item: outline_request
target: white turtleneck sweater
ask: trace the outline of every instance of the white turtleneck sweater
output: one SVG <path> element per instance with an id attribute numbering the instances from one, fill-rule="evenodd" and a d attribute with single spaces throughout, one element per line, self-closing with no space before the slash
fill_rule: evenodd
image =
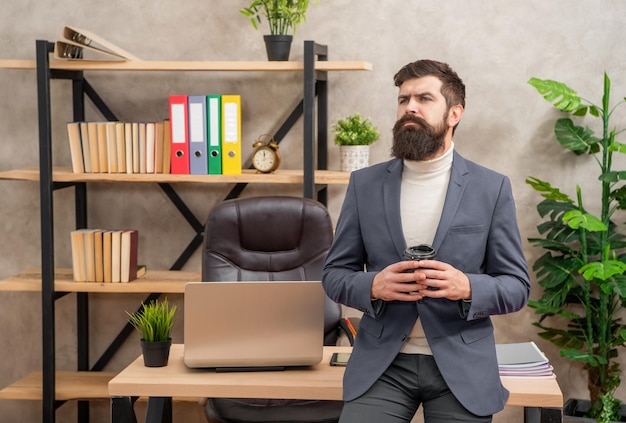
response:
<path id="1" fill-rule="evenodd" d="M 450 177 L 453 158 L 454 143 L 442 156 L 427 161 L 404 161 L 401 188 L 401 197 L 400 202 L 402 226 L 407 246 L 426 244 L 432 245 L 443 208 Z M 425 336 L 419 317 L 400 352 L 407 353 L 415 353 L 433 355 Z"/>

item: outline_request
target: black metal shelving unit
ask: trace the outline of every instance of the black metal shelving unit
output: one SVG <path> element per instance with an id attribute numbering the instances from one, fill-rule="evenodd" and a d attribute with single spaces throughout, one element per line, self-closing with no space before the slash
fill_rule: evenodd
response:
<path id="1" fill-rule="evenodd" d="M 36 62 L 39 136 L 41 231 L 41 260 L 42 282 L 41 286 L 42 324 L 43 421 L 47 423 L 55 422 L 56 409 L 63 403 L 55 401 L 55 300 L 68 293 L 55 293 L 53 193 L 59 189 L 74 188 L 76 228 L 87 228 L 87 187 L 85 182 L 71 183 L 54 182 L 52 164 L 51 95 L 51 79 L 68 79 L 72 81 L 73 119 L 81 122 L 85 117 L 85 98 L 89 99 L 108 120 L 116 120 L 115 116 L 88 82 L 82 70 L 68 70 L 50 69 L 50 56 L 55 44 L 45 40 L 36 40 Z M 327 200 L 326 187 L 315 185 L 315 171 L 327 169 L 328 106 L 327 72 L 314 69 L 316 61 L 328 61 L 328 47 L 311 41 L 304 41 L 303 98 L 273 136 L 279 143 L 301 116 L 304 121 L 303 146 L 303 197 L 314 198 L 325 204 Z M 132 331 L 130 325 L 125 326 L 93 366 L 89 362 L 89 332 L 88 328 L 89 304 L 87 293 L 76 293 L 77 311 L 77 371 L 101 371 Z M 170 184 L 158 183 L 161 188 L 194 230 L 196 234 L 170 270 L 179 270 L 201 244 L 203 236 L 203 224 L 196 218 Z M 78 422 L 89 422 L 89 402 L 78 401 Z M 245 188 L 246 184 L 236 184 L 225 199 L 236 198 Z M 160 293 L 151 293 L 147 300 L 158 297 Z"/>

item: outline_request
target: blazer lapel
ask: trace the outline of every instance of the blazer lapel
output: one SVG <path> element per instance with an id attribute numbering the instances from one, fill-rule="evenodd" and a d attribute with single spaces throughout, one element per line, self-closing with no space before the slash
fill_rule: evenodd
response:
<path id="1" fill-rule="evenodd" d="M 383 195 L 383 203 L 387 225 L 399 257 L 401 258 L 406 247 L 406 243 L 402 228 L 400 210 L 400 199 L 401 183 L 403 166 L 401 160 L 396 159 L 391 161 L 387 168 L 387 172 L 382 183 Z"/>
<path id="2" fill-rule="evenodd" d="M 452 223 L 457 211 L 463 194 L 467 184 L 465 176 L 468 172 L 465 160 L 455 150 L 453 153 L 453 160 L 450 180 L 442 213 L 438 227 L 434 238 L 433 245 L 434 249 L 439 249 L 442 242 Z"/>

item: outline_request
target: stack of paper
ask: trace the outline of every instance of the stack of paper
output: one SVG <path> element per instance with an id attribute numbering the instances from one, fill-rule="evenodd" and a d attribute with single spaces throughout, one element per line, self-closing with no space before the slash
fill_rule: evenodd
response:
<path id="1" fill-rule="evenodd" d="M 544 354 L 539 349 L 534 342 L 524 342 L 522 343 L 496 344 L 496 350 L 498 361 L 500 376 L 555 378 L 553 368 Z"/>

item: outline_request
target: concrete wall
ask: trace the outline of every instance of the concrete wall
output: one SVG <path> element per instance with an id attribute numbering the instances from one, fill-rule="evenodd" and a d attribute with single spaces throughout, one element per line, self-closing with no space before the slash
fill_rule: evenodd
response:
<path id="1" fill-rule="evenodd" d="M 376 0 L 323 0 L 309 10 L 307 23 L 297 30 L 291 58 L 302 59 L 303 39 L 328 44 L 330 60 L 363 60 L 373 63 L 372 72 L 339 72 L 330 74 L 330 122 L 356 111 L 371 117 L 382 133 L 382 139 L 372 147 L 372 163 L 388 159 L 397 92 L 391 77 L 403 64 L 425 57 L 450 62 L 467 84 L 467 110 L 455 138 L 457 149 L 466 156 L 511 177 L 523 240 L 536 235 L 538 196 L 523 182 L 528 175 L 546 179 L 573 195 L 576 184 L 581 184 L 590 209 L 598 192 L 594 160 L 564 153 L 553 140 L 552 125 L 559 114 L 526 83 L 531 76 L 565 81 L 583 96 L 599 104 L 604 70 L 612 77 L 615 100 L 626 95 L 626 38 L 623 28 L 626 4 L 619 0 L 571 0 L 504 2 L 482 0 L 406 1 Z M 65 24 L 89 29 L 147 60 L 266 60 L 261 31 L 256 31 L 237 10 L 247 2 L 239 0 L 119 1 L 24 0 L 4 3 L 0 10 L 0 59 L 34 59 L 36 39 L 56 40 Z M 177 93 L 233 92 L 243 95 L 243 151 L 248 154 L 257 135 L 273 131 L 297 102 L 302 80 L 292 74 L 163 72 L 127 73 L 94 72 L 87 77 L 121 120 L 155 120 L 167 116 L 167 95 Z M 140 231 L 140 260 L 152 269 L 169 267 L 194 234 L 157 186 L 96 184 L 88 187 L 90 227 L 135 227 Z M 4 137 L 0 143 L 0 170 L 38 165 L 35 71 L 0 70 L 0 126 Z M 0 279 L 40 265 L 38 189 L 36 183 L 0 181 Z M 0 297 L 0 333 L 4 341 L 0 349 L 0 387 L 41 366 L 40 295 L 35 293 L 1 292 Z M 533 340 L 551 357 L 565 397 L 586 397 L 585 376 L 580 367 L 560 360 L 556 348 L 540 340 L 531 324 L 535 316 L 527 308 L 517 314 L 495 318 L 498 342 Z M 141 295 L 91 296 L 91 334 L 92 361 L 100 354 L 125 321 L 125 310 L 135 309 L 143 299 Z M 70 85 L 66 80 L 52 82 L 54 165 L 70 165 L 64 123 L 72 119 Z M 75 368 L 76 332 L 74 295 L 57 301 L 57 368 Z M 70 266 L 69 235 L 74 219 L 71 191 L 55 193 L 55 257 L 57 266 Z M 224 197 L 231 186 L 176 186 L 199 219 L 204 221 L 211 206 Z M 40 421 L 40 402 L 0 401 L 2 421 Z M 300 124 L 281 145 L 283 168 L 301 168 Z M 135 335 L 105 370 L 118 371 L 140 352 Z M 245 197 L 277 192 L 300 195 L 300 187 L 253 186 L 245 190 Z M 345 187 L 332 187 L 329 208 L 336 220 Z M 198 406 L 177 408 L 177 413 L 187 413 L 187 421 L 203 421 Z M 521 421 L 521 410 L 507 408 L 495 421 Z M 108 421 L 107 402 L 93 408 L 94 421 Z M 57 412 L 59 421 L 69 421 L 76 408 L 70 403 Z M 338 149 L 330 144 L 330 169 L 339 169 Z M 525 242 L 525 252 L 530 264 L 542 253 Z M 200 261 L 197 253 L 184 270 L 199 270 Z M 182 340 L 182 318 L 175 328 L 174 341 Z M 103 119 L 90 105 L 87 119 Z M 615 122 L 624 125 L 623 109 L 618 109 Z M 172 301 L 180 302 L 180 296 L 169 296 Z M 626 399 L 623 386 L 617 393 Z M 534 298 L 540 295 L 535 283 Z"/>

